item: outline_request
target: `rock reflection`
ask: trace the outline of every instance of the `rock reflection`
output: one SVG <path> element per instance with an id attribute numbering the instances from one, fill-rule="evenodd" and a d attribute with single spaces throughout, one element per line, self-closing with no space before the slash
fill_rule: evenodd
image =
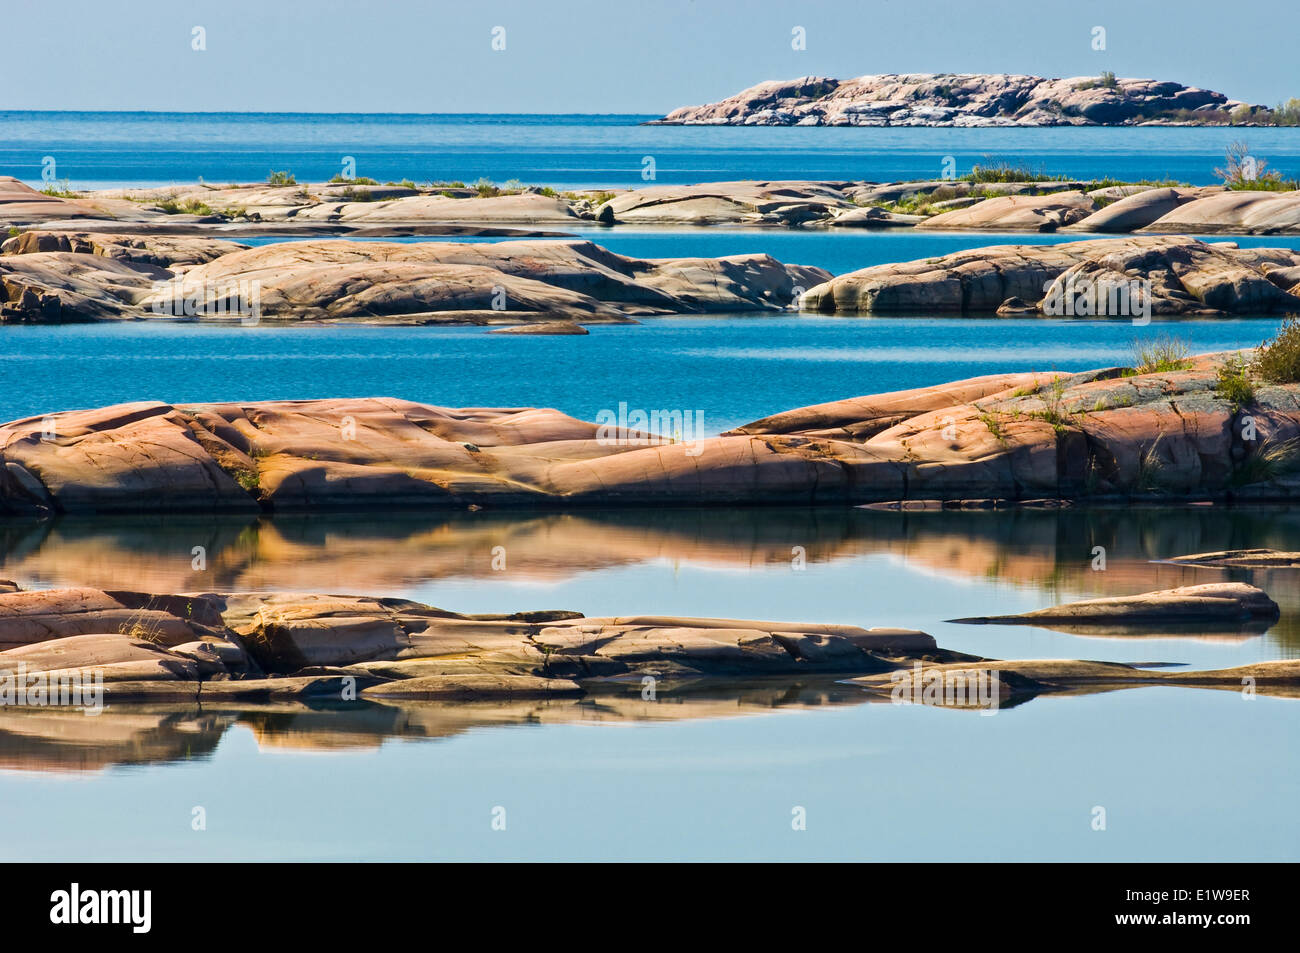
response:
<path id="1" fill-rule="evenodd" d="M 477 727 L 518 725 L 668 721 L 723 717 L 881 701 L 861 688 L 826 678 L 808 681 L 784 680 L 712 688 L 703 684 L 684 694 L 660 694 L 654 701 L 641 698 L 639 686 L 629 686 L 626 693 L 605 693 L 579 698 L 438 702 L 395 701 L 322 704 L 294 701 L 253 705 L 156 705 L 112 704 L 96 717 L 69 710 L 0 707 L 0 769 L 32 771 L 93 772 L 117 765 L 178 762 L 209 757 L 227 731 L 238 726 L 250 730 L 262 750 L 342 751 L 375 748 L 395 738 L 433 740 L 451 737 Z"/>
<path id="2" fill-rule="evenodd" d="M 1190 553 L 1250 547 L 1300 549 L 1300 510 L 1187 506 L 1176 508 L 1096 508 L 897 512 L 842 508 L 595 511 L 540 514 L 505 512 L 374 515 L 80 519 L 0 523 L 0 573 L 29 586 L 79 586 L 156 591 L 287 590 L 407 595 L 411 587 L 431 580 L 492 577 L 493 548 L 503 545 L 510 555 L 511 580 L 559 581 L 597 570 L 661 560 L 746 570 L 789 565 L 794 547 L 801 547 L 810 566 L 887 553 L 918 569 L 963 578 L 995 579 L 1041 591 L 1045 605 L 1068 598 L 1125 594 L 1221 580 L 1246 580 L 1268 591 L 1283 608 L 1283 621 L 1272 634 L 1291 649 L 1300 648 L 1300 634 L 1293 620 L 1300 605 L 1295 569 L 1226 569 L 1167 564 L 1159 561 Z M 1092 569 L 1096 546 L 1105 547 L 1106 571 Z"/>

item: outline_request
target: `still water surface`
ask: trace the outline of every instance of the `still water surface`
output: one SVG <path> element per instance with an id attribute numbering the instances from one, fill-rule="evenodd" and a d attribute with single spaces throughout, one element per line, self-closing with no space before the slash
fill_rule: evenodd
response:
<path id="1" fill-rule="evenodd" d="M 825 680 L 765 683 L 693 696 L 434 705 L 114 706 L 102 715 L 0 710 L 0 857 L 58 859 L 826 858 L 831 859 L 1297 859 L 1300 830 L 1291 807 L 1300 791 L 1297 701 L 1173 687 L 1036 699 L 994 715 L 874 703 L 850 686 Z M 1158 561 L 1185 553 L 1260 546 L 1300 551 L 1300 514 L 1280 509 L 1185 508 L 894 514 L 857 510 L 749 510 L 558 514 L 410 513 L 349 517 L 12 521 L 0 523 L 0 576 L 31 586 L 87 585 L 157 590 L 286 589 L 399 595 L 467 613 L 567 607 L 593 615 L 643 613 L 805 620 L 923 628 L 949 648 L 1001 658 L 1074 657 L 1219 668 L 1300 653 L 1297 573 L 1176 569 Z M 562 338 L 487 336 L 482 328 L 254 327 L 151 323 L 5 328 L 0 336 L 0 418 L 143 399 L 178 401 L 389 395 L 446 405 L 545 405 L 585 418 L 614 407 L 701 409 L 712 433 L 793 406 L 1003 370 L 1080 369 L 1128 362 L 1133 339 L 1176 330 L 1195 352 L 1250 347 L 1274 332 L 1276 317 L 1135 326 L 1097 321 L 832 318 L 786 315 L 664 318 Z M 1024 611 L 1068 600 L 1223 579 L 1254 581 L 1283 606 L 1283 620 L 1266 631 L 1074 634 L 1033 627 L 953 625 L 952 617 Z M 989 241 L 986 236 L 817 236 L 652 231 L 601 236 L 626 254 L 726 254 L 763 250 L 837 271 Z M 192 572 L 192 546 L 208 547 L 209 570 Z M 495 545 L 510 552 L 508 572 L 490 570 Z M 808 830 L 791 831 L 792 807 L 807 808 Z M 1107 808 L 1108 830 L 1091 830 L 1093 807 Z M 492 808 L 507 808 L 507 831 L 491 830 Z M 191 830 L 193 807 L 207 809 L 208 830 Z M 1092 570 L 1093 546 L 1107 547 L 1107 570 Z M 807 552 L 806 570 L 792 568 L 795 546 Z"/>

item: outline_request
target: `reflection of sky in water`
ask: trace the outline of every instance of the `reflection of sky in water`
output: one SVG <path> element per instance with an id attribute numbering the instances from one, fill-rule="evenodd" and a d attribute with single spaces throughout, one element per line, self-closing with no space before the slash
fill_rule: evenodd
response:
<path id="1" fill-rule="evenodd" d="M 1300 722 L 1300 703 L 1261 697 L 1246 703 L 1237 693 L 1149 688 L 1086 697 L 1043 699 L 989 717 L 923 707 L 876 704 L 671 724 L 559 725 L 477 729 L 432 743 L 391 741 L 380 748 L 321 756 L 259 746 L 247 727 L 229 730 L 212 759 L 165 767 L 114 769 L 87 783 L 62 776 L 0 774 L 7 829 L 0 857 L 47 860 L 150 857 L 190 861 L 262 857 L 280 859 L 567 859 L 1114 860 L 1294 860 L 1300 850 L 1292 805 L 1300 783 L 1300 761 L 1289 756 Z M 208 831 L 190 831 L 190 809 L 197 803 L 208 809 Z M 807 831 L 791 831 L 791 808 L 807 808 Z M 506 807 L 507 830 L 491 831 L 491 810 Z M 1091 830 L 1092 808 L 1107 809 L 1107 831 Z"/>
<path id="2" fill-rule="evenodd" d="M 1300 512 L 1291 509 L 1202 507 L 1178 509 L 1104 507 L 1095 509 L 966 511 L 904 514 L 848 508 L 625 511 L 434 513 L 376 516 L 189 517 L 154 521 L 124 518 L 0 523 L 0 574 L 30 586 L 90 585 L 155 591 L 290 590 L 395 595 L 462 612 L 488 613 L 564 607 L 592 616 L 645 615 L 706 616 L 915 628 L 930 632 L 947 648 L 997 658 L 1086 658 L 1129 662 L 1168 661 L 1203 668 L 1223 668 L 1271 658 L 1300 656 L 1300 570 L 1225 570 L 1175 566 L 1152 560 L 1230 548 L 1300 549 Z M 1265 634 L 1212 632 L 1155 635 L 1078 635 L 1027 626 L 950 624 L 947 619 L 1023 612 L 1077 599 L 1127 594 L 1231 579 L 1252 582 L 1269 592 L 1283 608 L 1283 619 Z M 210 570 L 193 572 L 190 550 L 204 545 Z M 1107 570 L 1092 570 L 1094 545 L 1106 548 Z M 505 550 L 506 571 L 492 570 L 494 548 Z M 792 569 L 797 546 L 803 548 L 806 569 Z"/>

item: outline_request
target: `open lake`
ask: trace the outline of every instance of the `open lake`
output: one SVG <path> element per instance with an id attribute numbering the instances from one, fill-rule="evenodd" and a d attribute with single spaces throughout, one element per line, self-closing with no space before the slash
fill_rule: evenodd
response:
<path id="1" fill-rule="evenodd" d="M 55 176 L 78 188 L 195 182 L 200 177 L 210 183 L 262 181 L 271 169 L 292 171 L 300 181 L 323 181 L 340 172 L 345 155 L 355 159 L 355 173 L 382 181 L 517 180 L 560 187 L 644 186 L 645 157 L 654 159 L 654 183 L 671 184 L 742 179 L 857 180 L 892 181 L 940 177 L 946 155 L 954 158 L 958 175 L 975 165 L 1000 159 L 1068 177 L 1177 180 L 1210 185 L 1229 142 L 1246 139 L 1252 153 L 1290 177 L 1300 172 L 1300 138 L 1289 128 L 1130 127 L 990 128 L 837 128 L 645 126 L 655 116 L 292 114 L 0 111 L 0 169 L 34 184 L 41 179 L 43 158 L 53 156 Z"/>

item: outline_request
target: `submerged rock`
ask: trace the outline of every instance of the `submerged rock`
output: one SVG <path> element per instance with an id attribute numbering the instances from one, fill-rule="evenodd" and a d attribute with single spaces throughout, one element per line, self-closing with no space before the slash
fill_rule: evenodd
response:
<path id="1" fill-rule="evenodd" d="M 492 330 L 487 333 L 494 334 L 554 336 L 586 335 L 590 333 L 586 328 L 574 322 L 568 321 L 556 321 L 506 327 Z"/>
<path id="2" fill-rule="evenodd" d="M 1180 565 L 1230 568 L 1300 568 L 1300 552 L 1290 552 L 1267 549 L 1245 549 L 1196 554 L 1170 558 L 1165 561 Z"/>
<path id="3" fill-rule="evenodd" d="M 986 708 L 972 699 L 970 690 L 960 699 L 953 698 L 952 683 L 958 675 L 967 689 L 971 683 L 992 682 L 1000 699 L 1012 703 L 1039 695 L 1059 692 L 1074 695 L 1127 688 L 1163 685 L 1217 689 L 1240 692 L 1248 688 L 1253 693 L 1300 698 L 1300 661 L 1292 659 L 1274 660 L 1225 669 L 1198 671 L 1164 671 L 1118 663 L 1056 659 L 1032 660 L 980 660 L 974 662 L 922 663 L 909 672 L 902 685 L 915 688 L 909 701 L 919 704 L 932 704 L 944 707 Z M 898 694 L 901 672 L 857 676 L 847 681 L 879 694 L 893 696 Z"/>

